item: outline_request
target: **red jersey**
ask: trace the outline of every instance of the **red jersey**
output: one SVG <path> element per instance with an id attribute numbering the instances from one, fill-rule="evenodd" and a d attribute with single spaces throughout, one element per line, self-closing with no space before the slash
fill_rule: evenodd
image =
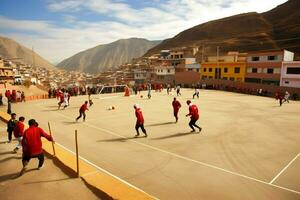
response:
<path id="1" fill-rule="evenodd" d="M 87 109 L 88 111 L 87 104 L 83 104 L 80 108 L 79 112 L 85 112 Z"/>
<path id="2" fill-rule="evenodd" d="M 140 124 L 144 124 L 144 120 L 142 112 L 140 108 L 136 108 L 135 110 L 135 114 L 137 119 L 137 122 L 135 123 Z"/>
<path id="3" fill-rule="evenodd" d="M 13 131 L 14 133 L 14 135 L 16 138 L 21 137 L 23 136 L 24 130 L 24 126 L 23 122 L 19 121 L 15 124 L 17 125 L 15 126 Z"/>
<path id="4" fill-rule="evenodd" d="M 22 142 L 23 153 L 24 155 L 33 156 L 41 154 L 43 152 L 42 148 L 42 144 L 41 137 L 45 137 L 47 140 L 52 141 L 53 141 L 53 138 L 51 136 L 44 132 L 44 130 L 40 128 L 33 125 L 32 125 L 24 132 Z"/>
<path id="5" fill-rule="evenodd" d="M 178 112 L 181 106 L 180 102 L 176 100 L 177 101 L 173 101 L 172 104 L 174 112 Z"/>
<path id="6" fill-rule="evenodd" d="M 190 115 L 192 120 L 198 120 L 199 119 L 199 115 L 197 106 L 191 103 L 189 106 L 189 114 L 187 115 Z"/>
<path id="7" fill-rule="evenodd" d="M 11 94 L 10 95 L 10 90 L 6 90 L 5 95 L 8 99 L 9 98 Z"/>

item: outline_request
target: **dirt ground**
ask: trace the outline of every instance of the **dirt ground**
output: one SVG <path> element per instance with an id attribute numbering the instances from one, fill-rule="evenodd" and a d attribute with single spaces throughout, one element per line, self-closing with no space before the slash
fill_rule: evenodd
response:
<path id="1" fill-rule="evenodd" d="M 63 171 L 57 165 L 57 161 L 54 161 L 46 157 L 44 166 L 41 170 L 37 170 L 38 159 L 32 159 L 29 164 L 28 170 L 19 178 L 19 172 L 22 168 L 21 159 L 21 151 L 16 154 L 11 154 L 16 144 L 16 140 L 9 144 L 4 142 L 7 140 L 5 124 L 1 122 L 0 126 L 1 132 L 0 141 L 0 192 L 1 200 L 14 200 L 18 199 L 27 200 L 54 199 L 82 199 L 83 196 L 86 199 L 101 199 L 90 191 L 81 179 L 75 178 L 70 174 Z"/>
<path id="2" fill-rule="evenodd" d="M 185 101 L 191 98 L 193 90 L 182 90 L 182 96 L 178 97 L 182 105 L 179 115 L 179 122 L 175 125 L 171 105 L 174 95 L 166 95 L 166 91 L 159 93 L 153 92 L 150 100 L 136 96 L 125 97 L 119 94 L 102 95 L 92 96 L 94 104 L 87 113 L 87 122 L 75 122 L 80 106 L 88 97 L 71 97 L 70 107 L 57 111 L 57 99 L 33 101 L 23 104 L 17 104 L 13 106 L 13 111 L 26 117 L 26 121 L 34 117 L 46 131 L 48 121 L 50 121 L 56 141 L 74 152 L 74 132 L 77 128 L 79 135 L 79 152 L 82 157 L 152 195 L 160 199 L 207 199 L 250 199 L 300 199 L 300 175 L 298 171 L 300 167 L 300 138 L 299 134 L 300 126 L 300 102 L 291 101 L 280 107 L 277 101 L 270 98 L 218 91 L 206 90 L 200 90 L 200 98 L 192 101 L 200 108 L 200 118 L 198 122 L 203 129 L 200 134 L 191 133 L 188 124 L 189 120 L 185 115 L 189 111 Z M 145 120 L 145 124 L 149 137 L 134 138 L 135 132 L 134 128 L 135 120 L 133 104 L 137 103 L 141 106 Z M 111 106 L 115 106 L 116 110 L 107 110 Z M 147 96 L 146 92 L 142 92 L 143 97 Z"/>

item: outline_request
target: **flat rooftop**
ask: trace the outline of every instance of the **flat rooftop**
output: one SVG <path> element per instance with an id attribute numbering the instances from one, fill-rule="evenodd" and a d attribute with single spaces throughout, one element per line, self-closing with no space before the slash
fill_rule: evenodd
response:
<path id="1" fill-rule="evenodd" d="M 152 92 L 152 98 L 148 101 L 146 91 L 142 92 L 143 97 L 133 95 L 125 98 L 122 94 L 104 94 L 92 96 L 94 104 L 87 113 L 86 122 L 75 122 L 80 105 L 86 100 L 88 96 L 71 97 L 70 106 L 64 110 L 57 110 L 57 99 L 52 99 L 13 104 L 13 111 L 26 117 L 26 121 L 34 117 L 44 129 L 48 131 L 47 123 L 50 122 L 53 134 L 56 142 L 75 152 L 74 131 L 78 129 L 79 139 L 79 152 L 82 157 L 146 192 L 160 199 L 212 199 L 300 199 L 300 134 L 300 102 L 291 101 L 280 106 L 276 99 L 227 92 L 208 90 L 200 90 L 200 99 L 191 100 L 198 106 L 200 113 L 200 119 L 197 123 L 203 128 L 200 134 L 191 133 L 188 126 L 189 118 L 184 116 L 189 112 L 185 101 L 192 98 L 193 89 L 182 89 L 182 95 L 178 99 L 182 105 L 179 114 L 179 122 L 175 125 L 171 105 L 174 95 L 167 95 L 165 90 L 161 92 Z M 133 106 L 135 102 L 141 106 L 145 120 L 145 127 L 148 133 L 148 138 L 134 138 L 135 132 L 135 118 Z M 111 106 L 115 106 L 116 110 L 107 110 Z"/>

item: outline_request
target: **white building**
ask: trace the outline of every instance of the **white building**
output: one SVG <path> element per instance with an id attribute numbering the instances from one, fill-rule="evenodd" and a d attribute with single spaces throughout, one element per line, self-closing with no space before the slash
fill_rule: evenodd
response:
<path id="1" fill-rule="evenodd" d="M 288 62 L 283 62 L 282 65 L 281 71 L 280 86 L 299 88 L 300 88 L 300 61 L 292 61 Z"/>

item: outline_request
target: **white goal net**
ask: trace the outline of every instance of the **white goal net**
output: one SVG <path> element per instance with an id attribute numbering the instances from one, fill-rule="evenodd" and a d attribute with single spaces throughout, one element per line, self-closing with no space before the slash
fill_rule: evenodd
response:
<path id="1" fill-rule="evenodd" d="M 103 94 L 118 93 L 123 93 L 125 92 L 125 88 L 129 86 L 126 85 L 115 85 L 111 86 L 100 86 L 98 94 Z"/>

